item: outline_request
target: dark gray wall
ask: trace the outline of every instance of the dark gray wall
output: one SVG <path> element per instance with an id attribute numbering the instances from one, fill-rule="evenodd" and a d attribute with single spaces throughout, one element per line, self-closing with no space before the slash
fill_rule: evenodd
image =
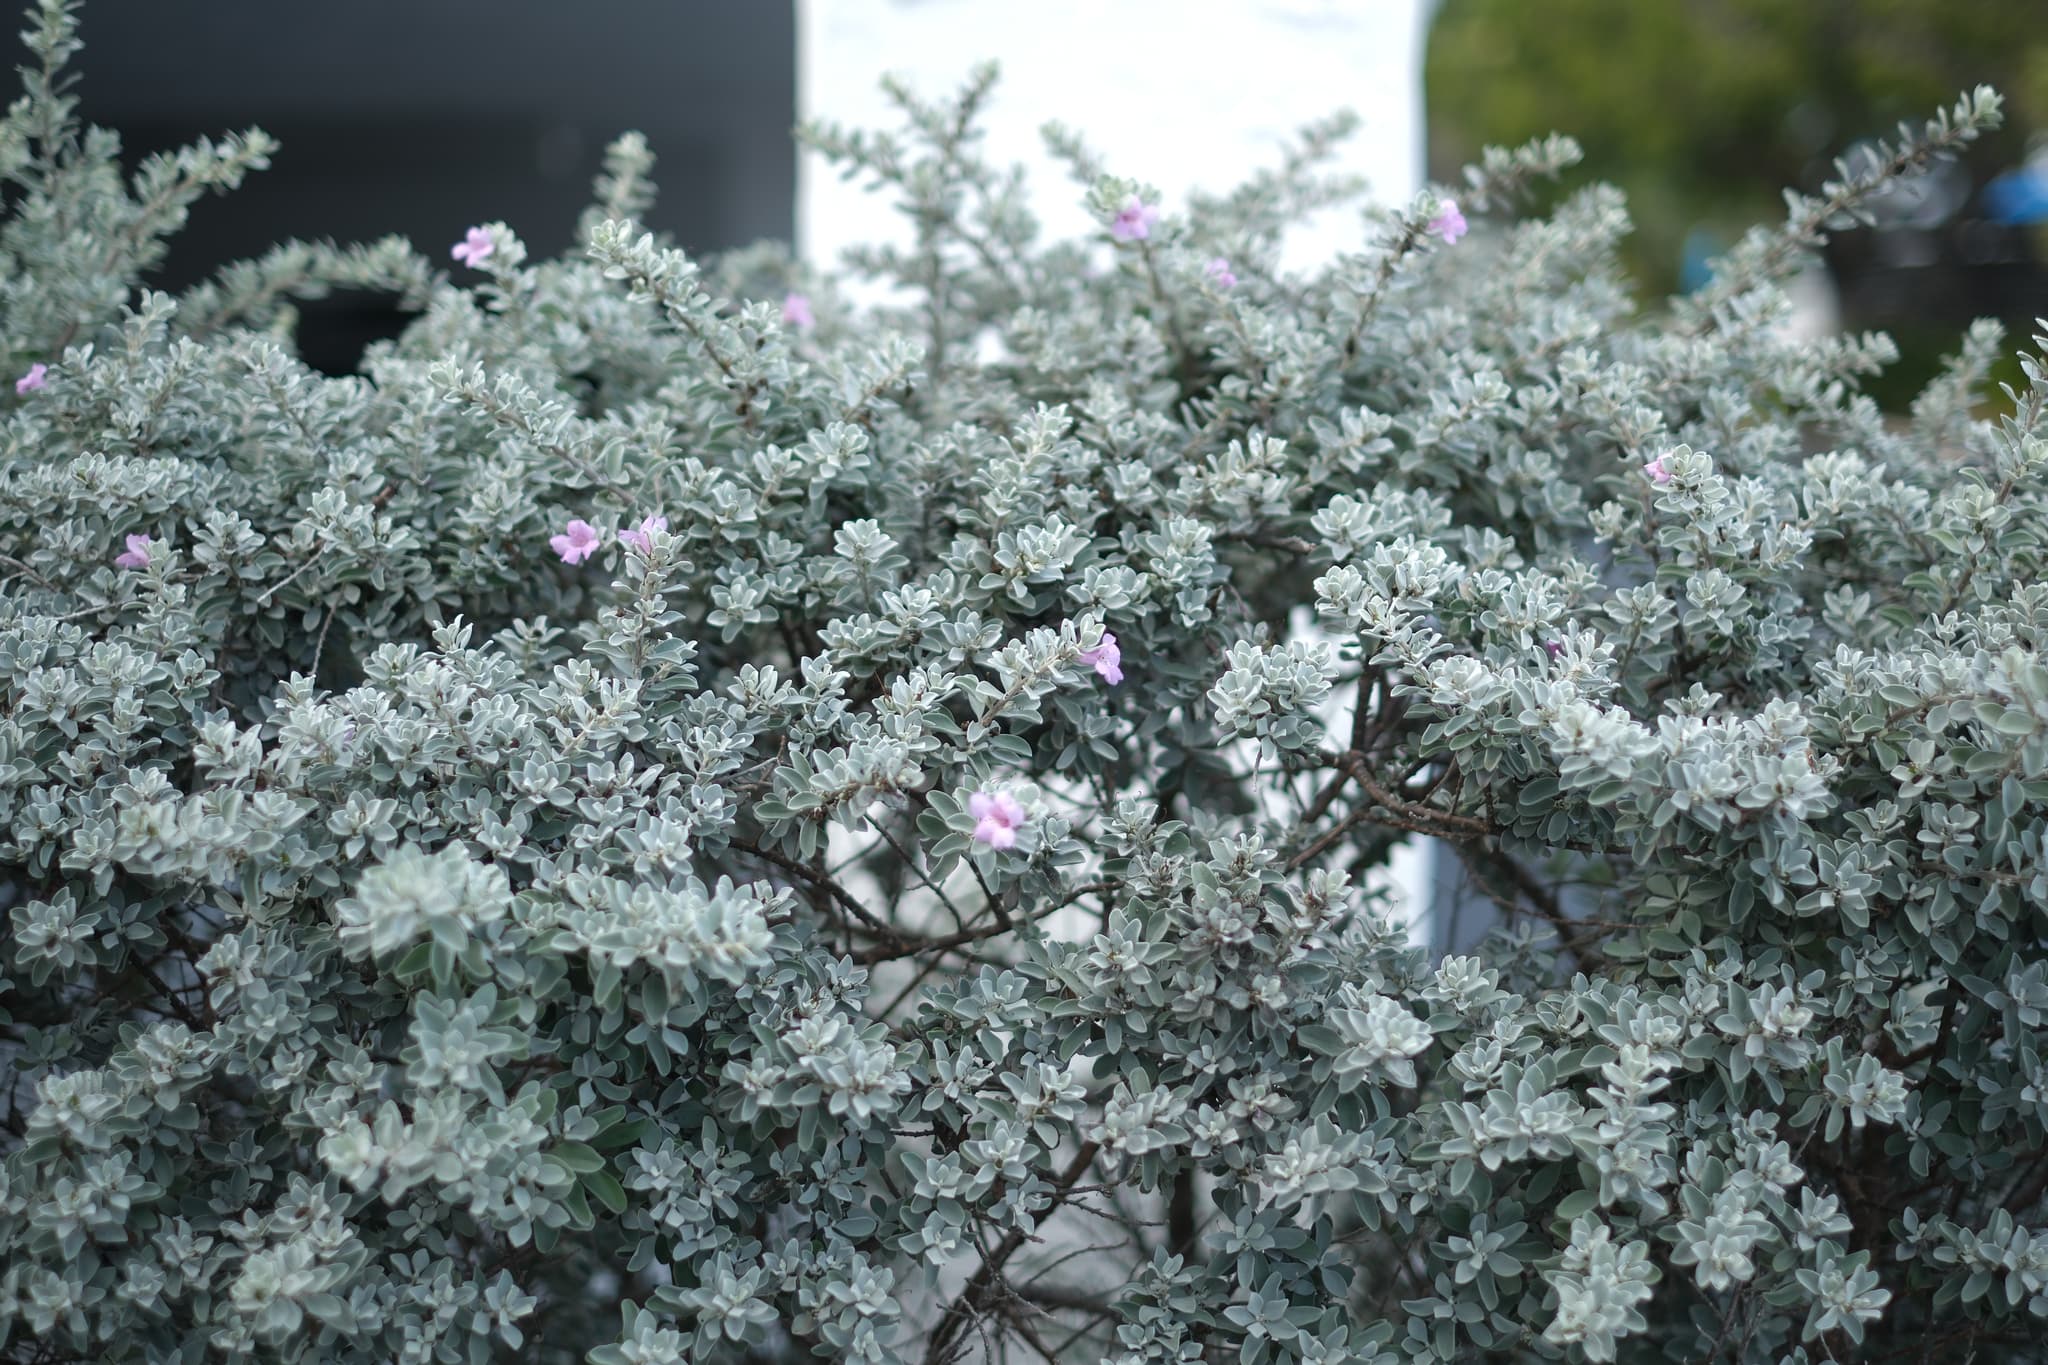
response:
<path id="1" fill-rule="evenodd" d="M 272 167 L 229 198 L 199 205 L 160 279 L 174 288 L 287 236 L 364 240 L 402 232 L 439 257 L 474 222 L 503 218 L 540 255 L 566 248 L 606 142 L 628 128 L 646 133 L 657 156 L 661 198 L 650 220 L 697 253 L 792 234 L 794 218 L 795 25 L 792 0 L 362 0 L 336 5 L 293 0 L 88 0 L 83 11 L 80 95 L 87 118 L 120 131 L 129 155 L 177 146 L 197 135 L 259 125 L 283 141 Z"/>

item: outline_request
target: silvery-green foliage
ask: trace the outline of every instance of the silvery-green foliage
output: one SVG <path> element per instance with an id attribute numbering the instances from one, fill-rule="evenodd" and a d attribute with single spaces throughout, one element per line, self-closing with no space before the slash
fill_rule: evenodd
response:
<path id="1" fill-rule="evenodd" d="M 1804 198 L 1671 313 L 1638 317 L 1609 264 L 1624 206 L 1598 186 L 1517 220 L 1521 187 L 1574 159 L 1562 138 L 1486 159 L 1459 192 L 1478 230 L 1442 243 L 1435 195 L 1361 217 L 1357 251 L 1306 278 L 1277 271 L 1284 227 L 1357 191 L 1322 169 L 1338 118 L 1241 192 L 1193 198 L 1116 242 L 1153 192 L 1050 129 L 1104 230 L 1091 242 L 1044 242 L 1016 177 L 979 155 L 973 118 L 992 75 L 935 104 L 897 88 L 900 131 L 806 135 L 911 212 L 914 242 L 857 254 L 851 268 L 900 287 L 877 308 L 774 247 L 696 262 L 644 228 L 653 154 L 635 137 L 615 146 L 575 253 L 540 262 L 499 222 L 475 271 L 405 245 L 286 245 L 175 299 L 137 285 L 191 201 L 262 164 L 259 134 L 118 171 L 110 137 L 75 125 L 61 70 L 76 44 L 67 0 L 32 14 L 25 95 L 0 122 L 0 290 L 12 373 L 47 364 L 0 420 L 0 1350 L 9 1361 L 866 1361 L 2035 1360 L 2048 1309 L 2048 439 L 2043 361 L 2002 398 L 1981 383 L 2003 342 L 1981 325 L 1907 418 L 1880 413 L 1857 386 L 1892 354 L 1883 337 L 1790 341 L 1778 279 L 1870 197 L 1997 119 L 1983 91 Z M 1430 961 L 1370 875 L 1415 832 L 1443 839 L 1506 924 L 1465 955 Z M 348 378 L 321 378 L 294 357 L 292 301 L 338 287 L 387 289 L 417 316 Z M 549 548 L 575 518 L 601 541 L 579 565 Z"/>

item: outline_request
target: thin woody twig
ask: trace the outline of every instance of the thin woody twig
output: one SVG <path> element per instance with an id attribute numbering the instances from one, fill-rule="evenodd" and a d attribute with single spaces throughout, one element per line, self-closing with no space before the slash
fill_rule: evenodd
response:
<path id="1" fill-rule="evenodd" d="M 944 1313 L 934 1330 L 924 1360 L 926 1365 L 938 1365 L 952 1358 L 953 1346 L 991 1300 L 1005 1265 L 1030 1236 L 1021 1228 L 1013 1229 L 997 1247 L 984 1255 L 983 1264 Z M 1099 1154 L 1099 1143 L 1092 1141 L 1082 1143 L 1074 1158 L 1055 1181 L 1051 1205 L 1037 1217 L 1040 1227 L 1062 1203 Z"/>
<path id="2" fill-rule="evenodd" d="M 883 939 L 897 943 L 904 941 L 902 933 L 864 907 L 833 879 L 772 849 L 746 842 L 734 841 L 731 846 L 778 867 L 828 895 L 832 901 Z"/>

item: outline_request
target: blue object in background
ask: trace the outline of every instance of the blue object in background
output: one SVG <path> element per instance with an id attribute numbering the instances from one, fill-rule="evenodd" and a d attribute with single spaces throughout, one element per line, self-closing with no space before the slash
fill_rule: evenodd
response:
<path id="1" fill-rule="evenodd" d="M 1714 276 L 1714 261 L 1725 249 L 1719 234 L 1704 226 L 1696 226 L 1689 231 L 1682 244 L 1679 282 L 1680 292 L 1691 293 L 1705 286 Z"/>
<path id="2" fill-rule="evenodd" d="M 2022 225 L 2048 221 L 2048 164 L 2038 162 L 2001 174 L 1985 187 L 1984 198 L 1990 216 L 1994 221 L 2011 225 Z"/>

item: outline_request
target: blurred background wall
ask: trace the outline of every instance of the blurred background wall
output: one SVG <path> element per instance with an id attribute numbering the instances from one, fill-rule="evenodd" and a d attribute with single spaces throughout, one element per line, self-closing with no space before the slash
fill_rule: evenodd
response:
<path id="1" fill-rule="evenodd" d="M 1093 230 L 1078 189 L 1041 147 L 1041 126 L 1055 119 L 1078 131 L 1114 172 L 1155 184 L 1171 213 L 1190 187 L 1224 191 L 1278 160 L 1282 147 L 1301 127 L 1348 106 L 1364 123 L 1333 169 L 1362 176 L 1382 202 L 1405 201 L 1423 182 L 1424 140 L 1421 74 L 1427 0 L 1033 0 L 799 0 L 799 103 L 802 111 L 858 126 L 891 126 L 898 120 L 876 82 L 882 71 L 899 73 L 927 97 L 958 88 L 972 63 L 993 56 L 1003 67 L 985 122 L 991 159 L 1025 166 L 1035 208 L 1050 235 L 1077 235 Z M 887 200 L 838 179 L 819 157 L 806 156 L 799 166 L 798 246 L 805 257 L 822 263 L 852 243 L 911 239 Z M 1305 226 L 1288 241 L 1290 263 L 1320 262 L 1359 243 L 1359 226 L 1349 214 L 1332 214 Z"/>
<path id="2" fill-rule="evenodd" d="M 79 93 L 86 118 L 119 131 L 129 158 L 253 123 L 281 139 L 282 151 L 232 199 L 199 203 L 158 281 L 175 289 L 286 237 L 364 240 L 402 232 L 439 260 L 471 223 L 503 218 L 542 257 L 567 249 L 605 145 L 622 130 L 643 130 L 657 154 L 661 196 L 650 220 L 699 253 L 790 234 L 794 216 L 795 15 L 790 0 L 609 0 L 587 5 L 518 0 L 357 0 L 344 6 L 277 0 L 87 0 L 82 13 Z M 399 321 L 382 299 L 347 296 L 306 306 L 307 357 L 326 370 L 348 369 L 368 337 L 393 333 Z"/>
<path id="3" fill-rule="evenodd" d="M 473 222 L 502 217 L 542 256 L 564 249 L 606 141 L 628 127 L 649 135 L 663 192 L 651 221 L 700 254 L 766 237 L 792 239 L 821 263 L 855 241 L 883 239 L 901 228 L 888 204 L 797 158 L 788 134 L 798 118 L 816 113 L 874 126 L 891 121 L 876 80 L 894 70 L 930 94 L 955 88 L 976 61 L 996 56 L 1006 68 L 987 122 L 993 152 L 1028 165 L 1055 233 L 1085 228 L 1077 194 L 1041 154 L 1038 126 L 1057 117 L 1082 130 L 1111 163 L 1178 196 L 1193 186 L 1224 189 L 1266 162 L 1297 127 L 1347 104 L 1367 120 L 1346 161 L 1385 197 L 1406 197 L 1421 183 L 1424 146 L 1420 94 L 1424 0 L 1040 0 L 612 0 L 582 7 L 527 0 L 366 0 L 347 6 L 281 4 L 275 0 L 88 0 L 83 13 L 82 99 L 87 118 L 118 130 L 131 158 L 226 129 L 260 125 L 283 142 L 280 154 L 232 203 L 202 202 L 157 282 L 175 289 L 288 236 L 364 240 L 401 232 L 436 254 Z M 346 296 L 308 306 L 303 340 L 309 359 L 326 370 L 347 370 L 366 340 L 398 324 L 380 299 Z M 1323 258 L 1356 236 L 1356 224 L 1334 218 L 1314 224 L 1289 244 L 1298 261 Z"/>
<path id="4" fill-rule="evenodd" d="M 1037 125 L 1056 116 L 1085 131 L 1112 164 L 1178 193 L 1234 181 L 1300 123 L 1345 104 L 1366 116 L 1350 160 L 1384 198 L 1406 197 L 1427 174 L 1449 182 L 1482 145 L 1568 130 L 1587 146 L 1584 180 L 1609 179 L 1626 189 L 1639 227 L 1628 252 L 1646 302 L 1705 279 L 1713 256 L 1751 223 L 1776 216 L 1781 186 L 1816 187 L 1837 157 L 1981 81 L 2008 93 L 2012 120 L 1970 158 L 1881 207 L 1878 231 L 1846 234 L 1830 247 L 1818 305 L 1845 325 L 1892 330 L 1906 356 L 1876 390 L 1888 406 L 1903 407 L 1969 317 L 1990 313 L 2021 329 L 2048 312 L 2048 144 L 2048 0 L 1236 0 L 611 0 L 581 7 L 533 0 L 363 0 L 343 7 L 256 0 L 88 0 L 80 91 L 87 116 L 119 130 L 131 155 L 256 122 L 281 138 L 284 151 L 231 205 L 203 202 L 158 281 L 175 288 L 288 235 L 364 239 L 402 231 L 436 252 L 476 220 L 505 218 L 543 255 L 563 248 L 605 141 L 638 127 L 659 153 L 663 196 L 652 220 L 696 253 L 777 236 L 821 260 L 848 242 L 897 230 L 886 207 L 797 158 L 788 131 L 802 113 L 869 123 L 885 116 L 875 78 L 895 69 L 929 92 L 951 88 L 977 59 L 995 56 L 1009 69 L 991 112 L 991 148 L 1030 165 L 1053 231 L 1079 229 L 1081 212 L 1038 153 Z M 310 310 L 308 352 L 324 368 L 347 368 L 364 336 L 390 324 L 375 300 L 342 298 Z M 1356 225 L 1331 220 L 1296 239 L 1295 259 L 1314 260 L 1350 241 Z"/>

